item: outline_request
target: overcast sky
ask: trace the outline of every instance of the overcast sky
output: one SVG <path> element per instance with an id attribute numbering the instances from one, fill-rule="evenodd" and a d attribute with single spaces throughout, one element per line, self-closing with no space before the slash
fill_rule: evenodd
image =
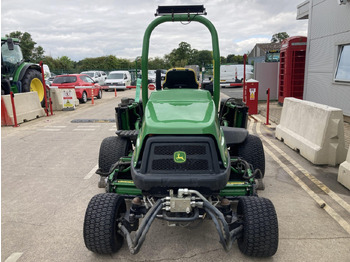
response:
<path id="1" fill-rule="evenodd" d="M 29 32 L 36 43 L 43 47 L 47 55 L 57 58 L 66 55 L 74 61 L 78 61 L 87 57 L 98 57 L 112 54 L 120 58 L 132 59 L 141 55 L 143 34 L 149 23 L 155 18 L 154 14 L 158 5 L 204 4 L 207 12 L 207 17 L 217 29 L 219 37 L 220 55 L 225 57 L 229 54 L 243 54 L 252 49 L 256 43 L 263 43 L 270 42 L 272 34 L 286 31 L 290 36 L 307 35 L 307 20 L 296 20 L 297 6 L 304 0 L 212 0 L 208 1 L 184 0 L 129 0 L 125 1 L 117 0 L 21 0 L 1 0 L 1 37 L 13 31 Z M 191 44 L 191 47 L 200 50 L 211 50 L 211 44 L 209 31 L 203 25 L 193 22 L 188 25 L 184 25 L 178 23 L 165 23 L 157 27 L 153 32 L 151 38 L 150 57 L 162 57 L 178 46 L 181 41 L 185 41 Z"/>

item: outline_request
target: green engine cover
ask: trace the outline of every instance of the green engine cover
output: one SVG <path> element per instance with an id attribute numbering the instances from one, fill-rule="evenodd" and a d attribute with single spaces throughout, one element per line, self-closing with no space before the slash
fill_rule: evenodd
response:
<path id="1" fill-rule="evenodd" d="M 195 89 L 171 89 L 153 92 L 150 97 L 145 109 L 141 131 L 136 142 L 136 148 L 134 158 L 134 165 L 136 164 L 144 139 L 150 135 L 210 135 L 214 136 L 220 150 L 220 154 L 225 166 L 227 166 L 227 159 L 228 155 L 223 133 L 219 126 L 218 117 L 215 108 L 215 104 L 209 92 L 205 90 Z"/>

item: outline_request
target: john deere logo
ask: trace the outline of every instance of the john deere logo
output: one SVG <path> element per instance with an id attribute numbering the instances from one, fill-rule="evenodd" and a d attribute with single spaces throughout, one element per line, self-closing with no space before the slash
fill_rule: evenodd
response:
<path id="1" fill-rule="evenodd" d="M 174 162 L 178 163 L 182 163 L 186 162 L 186 153 L 182 151 L 176 151 L 174 154 Z"/>

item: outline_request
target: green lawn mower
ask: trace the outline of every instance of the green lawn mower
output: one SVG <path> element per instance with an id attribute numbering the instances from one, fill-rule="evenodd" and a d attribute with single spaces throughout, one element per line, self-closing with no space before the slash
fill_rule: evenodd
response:
<path id="1" fill-rule="evenodd" d="M 233 98 L 220 101 L 220 57 L 217 32 L 212 23 L 203 17 L 205 10 L 202 5 L 196 6 L 158 6 L 157 13 L 158 17 L 147 28 L 144 36 L 142 57 L 142 101 L 137 90 L 135 99 L 124 98 L 116 109 L 117 131 L 115 136 L 105 138 L 100 146 L 98 175 L 102 176 L 98 186 L 106 188 L 106 192 L 93 197 L 87 207 L 84 223 L 84 239 L 86 247 L 93 252 L 103 254 L 115 253 L 120 249 L 125 239 L 132 255 L 138 253 L 152 223 L 156 218 L 168 221 L 171 226 L 183 226 L 199 220 L 212 219 L 223 247 L 228 252 L 236 239 L 240 251 L 246 255 L 258 257 L 269 257 L 276 253 L 278 246 L 278 223 L 275 209 L 271 201 L 257 196 L 257 189 L 263 189 L 263 179 L 265 171 L 264 149 L 261 140 L 247 131 L 247 108 L 243 102 Z M 154 28 L 159 24 L 176 21 L 189 23 L 194 21 L 205 25 L 211 33 L 214 63 L 214 74 L 212 83 L 199 87 L 194 71 L 186 68 L 177 68 L 168 70 L 165 81 L 161 87 L 159 70 L 157 74 L 156 89 L 149 97 L 147 86 L 149 39 Z"/>
<path id="2" fill-rule="evenodd" d="M 11 90 L 14 93 L 18 93 L 34 91 L 38 93 L 39 99 L 43 105 L 44 99 L 44 88 L 40 66 L 37 64 L 29 63 L 24 61 L 22 52 L 19 43 L 19 39 L 15 38 L 2 37 L 1 40 L 1 94 L 4 95 L 10 94 Z"/>

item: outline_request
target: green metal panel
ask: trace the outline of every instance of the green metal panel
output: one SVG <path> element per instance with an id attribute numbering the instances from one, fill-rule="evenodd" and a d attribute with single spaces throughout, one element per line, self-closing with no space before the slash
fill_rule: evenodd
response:
<path id="1" fill-rule="evenodd" d="M 28 66 L 28 63 L 24 63 L 20 64 L 16 71 L 14 75 L 13 81 L 18 81 L 19 79 L 20 74 L 23 69 L 27 64 Z"/>
<path id="2" fill-rule="evenodd" d="M 225 188 L 220 191 L 219 195 L 223 197 L 228 196 L 239 196 L 250 195 L 252 192 L 250 183 L 244 182 L 229 181 L 225 187 Z M 133 180 L 121 179 L 123 180 L 118 180 L 112 183 L 112 185 L 114 189 L 113 191 L 118 194 L 123 195 L 132 195 L 130 196 L 138 195 L 142 195 L 142 191 L 137 188 L 134 184 Z"/>
<path id="3" fill-rule="evenodd" d="M 142 60 L 142 87 L 143 85 L 142 94 L 143 105 L 144 110 L 148 101 L 148 88 L 146 88 L 148 85 L 148 63 L 149 47 L 150 37 L 152 32 L 156 26 L 165 22 L 180 21 L 186 22 L 191 21 L 195 21 L 201 23 L 207 27 L 211 34 L 212 40 L 213 55 L 214 77 L 214 100 L 216 111 L 216 113 L 219 107 L 220 93 L 220 56 L 218 38 L 217 32 L 213 24 L 209 20 L 202 16 L 198 15 L 190 15 L 176 14 L 172 16 L 170 15 L 165 15 L 157 18 L 149 24 L 145 32 L 143 41 Z"/>
<path id="4" fill-rule="evenodd" d="M 115 193 L 122 195 L 142 195 L 142 191 L 135 187 L 134 182 L 131 180 L 117 180 L 117 181 L 112 183 L 113 186 L 115 186 Z"/>

